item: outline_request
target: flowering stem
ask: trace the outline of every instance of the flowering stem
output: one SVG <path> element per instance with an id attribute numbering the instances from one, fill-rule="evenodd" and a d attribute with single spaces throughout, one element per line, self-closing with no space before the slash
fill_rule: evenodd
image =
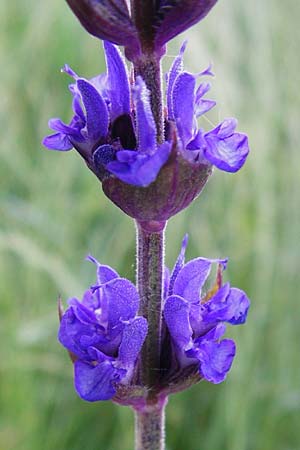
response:
<path id="1" fill-rule="evenodd" d="M 141 360 L 141 372 L 140 374 L 142 383 L 150 389 L 150 398 L 158 379 L 160 363 L 161 341 L 161 325 L 163 286 L 164 260 L 164 233 L 165 223 L 143 224 L 137 222 L 137 282 L 140 298 L 140 307 L 139 314 L 145 317 L 148 322 L 148 334 L 142 349 Z"/>
<path id="2" fill-rule="evenodd" d="M 164 140 L 164 124 L 163 115 L 162 92 L 162 73 L 160 59 L 155 53 L 150 53 L 148 54 L 144 54 L 141 58 L 134 62 L 134 71 L 136 76 L 140 75 L 145 82 L 147 87 L 150 91 L 151 107 L 154 119 L 156 124 L 157 134 L 157 142 L 161 144 Z"/>
<path id="3" fill-rule="evenodd" d="M 146 410 L 140 411 L 136 411 L 135 420 L 135 450 L 165 450 L 165 432 L 164 434 L 165 411 L 164 413 L 165 405 L 163 404 L 159 404 L 152 408 Z"/>
<path id="4" fill-rule="evenodd" d="M 151 107 L 157 130 L 157 142 L 161 144 L 164 140 L 164 124 L 163 113 L 162 90 L 162 73 L 160 60 L 162 55 L 157 53 L 155 50 L 154 37 L 155 39 L 155 31 L 153 27 L 153 23 L 156 12 L 156 3 L 151 0 L 131 0 L 131 11 L 132 17 L 139 34 L 139 38 L 141 45 L 141 54 L 138 59 L 134 60 L 134 70 L 135 76 L 141 76 L 150 92 L 151 102 Z"/>

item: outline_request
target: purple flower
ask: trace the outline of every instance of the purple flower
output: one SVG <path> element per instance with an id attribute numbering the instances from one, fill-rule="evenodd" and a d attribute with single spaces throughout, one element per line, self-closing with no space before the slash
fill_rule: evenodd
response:
<path id="1" fill-rule="evenodd" d="M 182 47 L 169 72 L 167 78 L 168 83 L 167 90 L 168 120 L 175 122 L 179 140 L 179 148 L 184 158 L 195 163 L 200 163 L 211 166 L 215 166 L 221 170 L 229 172 L 236 172 L 243 166 L 249 152 L 248 139 L 245 134 L 234 132 L 237 125 L 237 120 L 232 118 L 228 118 L 211 130 L 207 132 L 197 126 L 197 119 L 215 106 L 216 102 L 204 97 L 210 88 L 210 84 L 206 82 L 201 82 L 197 88 L 197 78 L 206 75 L 213 75 L 210 67 L 201 73 L 194 75 L 183 70 L 183 55 L 186 45 L 186 41 Z"/>
<path id="2" fill-rule="evenodd" d="M 233 341 L 228 339 L 221 339 L 226 329 L 224 322 L 234 325 L 243 324 L 246 320 L 250 303 L 248 298 L 242 290 L 230 287 L 229 283 L 222 284 L 222 271 L 226 268 L 227 260 L 212 260 L 204 258 L 196 258 L 185 264 L 184 262 L 187 237 L 185 237 L 180 254 L 171 275 L 164 308 L 164 319 L 171 338 L 171 346 L 174 358 L 181 369 L 191 365 L 197 366 L 200 376 L 213 383 L 219 383 L 223 381 L 231 367 L 235 352 L 235 345 Z M 206 294 L 201 291 L 210 273 L 213 264 L 218 264 L 217 276 L 215 284 Z"/>
<path id="3" fill-rule="evenodd" d="M 69 86 L 73 97 L 73 107 L 74 115 L 69 125 L 56 118 L 49 121 L 49 125 L 56 133 L 46 137 L 42 143 L 51 150 L 68 151 L 74 147 L 84 159 L 91 170 L 102 180 L 112 174 L 124 182 L 138 186 L 147 186 L 155 180 L 159 171 L 168 159 L 171 149 L 171 142 L 166 142 L 157 146 L 156 137 L 156 129 L 150 105 L 149 94 L 143 80 L 139 76 L 132 87 L 133 93 L 131 97 L 129 80 L 125 63 L 116 46 L 104 41 L 104 47 L 107 65 L 107 74 L 102 74 L 90 80 L 82 79 L 67 65 L 62 70 L 73 77 L 76 82 Z M 134 108 L 131 112 L 131 100 Z"/>
<path id="4" fill-rule="evenodd" d="M 122 278 L 109 266 L 102 265 L 92 257 L 87 258 L 97 266 L 97 285 L 92 287 L 85 292 L 81 301 L 75 298 L 70 298 L 68 308 L 62 317 L 58 337 L 60 342 L 72 355 L 74 362 L 75 389 L 81 398 L 88 401 L 106 400 L 110 399 L 115 395 L 117 386 L 129 386 L 133 377 L 136 362 L 147 333 L 147 322 L 145 318 L 137 316 L 139 304 L 139 297 L 136 288 L 129 280 Z"/>

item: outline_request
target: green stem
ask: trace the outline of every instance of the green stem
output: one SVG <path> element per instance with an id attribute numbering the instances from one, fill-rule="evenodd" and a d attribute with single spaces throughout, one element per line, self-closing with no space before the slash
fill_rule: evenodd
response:
<path id="1" fill-rule="evenodd" d="M 134 62 L 134 69 L 135 77 L 140 75 L 145 82 L 150 94 L 151 108 L 154 119 L 156 125 L 157 135 L 157 142 L 161 144 L 164 140 L 164 122 L 163 113 L 162 90 L 162 73 L 160 59 L 155 53 L 150 53 L 146 54 L 143 54 L 141 58 Z"/>
<path id="2" fill-rule="evenodd" d="M 153 407 L 144 411 L 136 411 L 135 420 L 135 450 L 165 450 L 165 411 L 164 413 L 165 405 L 158 404 Z"/>
<path id="3" fill-rule="evenodd" d="M 141 360 L 141 380 L 144 385 L 150 388 L 150 397 L 158 381 L 160 365 L 161 339 L 162 302 L 163 296 L 164 255 L 164 233 L 165 223 L 152 223 L 145 224 L 137 223 L 137 282 L 140 298 L 140 307 L 139 314 L 145 317 L 148 322 L 148 334 L 142 349 Z"/>

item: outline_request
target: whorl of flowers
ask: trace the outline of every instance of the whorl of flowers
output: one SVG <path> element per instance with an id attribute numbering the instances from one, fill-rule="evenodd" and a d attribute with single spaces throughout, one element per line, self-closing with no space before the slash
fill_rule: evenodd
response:
<path id="1" fill-rule="evenodd" d="M 235 342 L 228 339 L 221 339 L 226 330 L 225 323 L 233 325 L 243 324 L 246 320 L 250 301 L 242 290 L 232 287 L 228 282 L 222 285 L 222 272 L 226 267 L 227 259 L 214 260 L 198 257 L 184 264 L 187 235 L 183 241 L 181 250 L 171 274 L 166 267 L 165 298 L 163 312 L 164 319 L 161 366 L 158 370 L 159 389 L 166 394 L 191 382 L 186 374 L 194 373 L 194 383 L 203 378 L 213 383 L 219 383 L 224 380 L 232 364 L 235 354 Z M 147 319 L 138 315 L 140 300 L 136 287 L 128 280 L 120 277 L 116 271 L 109 266 L 101 265 L 94 257 L 87 257 L 97 266 L 97 284 L 92 286 L 85 292 L 81 301 L 72 297 L 68 302 L 69 307 L 62 316 L 58 337 L 62 345 L 69 351 L 74 362 L 74 376 L 76 392 L 84 399 L 90 401 L 114 399 L 120 402 L 143 404 L 147 391 L 141 382 L 139 375 L 139 354 L 148 331 Z M 203 293 L 203 287 L 214 264 L 218 267 L 215 285 Z M 121 394 L 123 389 L 125 393 L 125 399 Z"/>
<path id="2" fill-rule="evenodd" d="M 62 70 L 75 80 L 69 87 L 73 98 L 73 117 L 68 125 L 57 118 L 49 120 L 49 125 L 56 133 L 45 138 L 43 142 L 47 148 L 62 151 L 68 151 L 74 147 L 84 159 L 87 165 L 102 182 L 105 193 L 110 198 L 129 215 L 142 220 L 165 220 L 187 206 L 202 190 L 214 166 L 226 172 L 237 172 L 243 165 L 249 152 L 247 136 L 235 131 L 237 120 L 229 117 L 208 132 L 198 127 L 198 119 L 216 105 L 215 101 L 205 98 L 211 86 L 206 80 L 197 84 L 198 79 L 213 75 L 210 67 L 196 75 L 183 70 L 184 43 L 167 76 L 165 127 L 165 141 L 157 145 L 156 126 L 151 109 L 149 92 L 142 78 L 138 76 L 135 81 L 130 81 L 124 60 L 117 47 L 108 42 L 104 42 L 107 68 L 107 73 L 99 75 L 89 80 L 79 77 L 67 64 Z M 140 196 L 144 199 L 139 203 L 135 196 Z"/>

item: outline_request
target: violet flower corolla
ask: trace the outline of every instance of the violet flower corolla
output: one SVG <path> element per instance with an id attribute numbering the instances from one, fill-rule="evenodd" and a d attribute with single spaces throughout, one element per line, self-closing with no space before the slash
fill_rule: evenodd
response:
<path id="1" fill-rule="evenodd" d="M 137 316 L 139 305 L 139 296 L 135 286 L 128 280 L 119 276 L 116 271 L 108 266 L 102 265 L 92 257 L 87 258 L 97 265 L 97 285 L 92 287 L 85 292 L 81 301 L 76 298 L 71 298 L 68 303 L 69 307 L 62 316 L 58 336 L 60 343 L 69 351 L 74 363 L 74 380 L 75 388 L 80 397 L 87 401 L 108 400 L 113 398 L 118 388 L 130 386 L 135 375 L 136 362 L 147 333 L 147 320 L 143 317 Z"/>
<path id="2" fill-rule="evenodd" d="M 63 151 L 67 151 L 74 147 L 84 159 L 87 165 L 101 181 L 105 194 L 127 214 L 141 222 L 154 221 L 162 222 L 189 205 L 192 200 L 201 192 L 211 174 L 213 166 L 228 172 L 236 172 L 243 166 L 249 151 L 247 135 L 235 132 L 237 122 L 234 118 L 226 119 L 212 130 L 205 132 L 197 127 L 197 119 L 215 106 L 216 102 L 205 98 L 211 84 L 202 81 L 197 88 L 197 78 L 212 75 L 210 67 L 195 76 L 183 70 L 183 55 L 186 43 L 182 47 L 167 76 L 167 87 L 164 142 L 158 144 L 156 126 L 151 108 L 149 92 L 142 78 L 138 76 L 134 83 L 130 83 L 125 63 L 117 47 L 105 41 L 104 46 L 108 71 L 90 80 L 78 77 L 67 65 L 63 70 L 73 77 L 76 81 L 69 86 L 73 97 L 74 116 L 68 126 L 59 119 L 51 119 L 48 124 L 56 133 L 45 138 L 43 142 L 47 148 Z"/>
<path id="3" fill-rule="evenodd" d="M 183 155 L 183 157 L 194 163 L 201 163 L 207 166 L 215 166 L 221 170 L 228 172 L 236 172 L 243 166 L 249 152 L 248 139 L 245 134 L 234 132 L 237 125 L 237 120 L 233 118 L 227 118 L 213 129 L 207 132 L 202 129 L 198 129 L 197 119 L 213 108 L 217 102 L 205 98 L 206 93 L 210 90 L 211 86 L 208 82 L 201 82 L 197 88 L 197 78 L 205 75 L 213 76 L 210 65 L 206 70 L 196 75 L 190 73 L 183 70 L 183 56 L 186 46 L 186 42 L 184 42 L 177 57 L 174 61 L 170 70 L 167 76 L 167 103 L 168 119 L 171 123 L 175 122 L 179 140 L 178 146 Z"/>
<path id="4" fill-rule="evenodd" d="M 196 258 L 186 263 L 184 262 L 187 243 L 187 235 L 183 240 L 181 250 L 171 275 L 166 284 L 166 296 L 163 313 L 166 328 L 165 333 L 170 336 L 170 340 L 165 338 L 166 345 L 163 351 L 164 355 L 169 355 L 169 365 L 164 383 L 170 384 L 170 380 L 180 385 L 180 379 L 193 367 L 198 375 L 198 379 L 205 379 L 213 383 L 219 383 L 223 381 L 231 367 L 236 350 L 234 341 L 229 339 L 221 339 L 226 330 L 225 322 L 234 325 L 245 324 L 250 304 L 249 299 L 242 290 L 230 286 L 229 282 L 222 285 L 222 272 L 226 267 L 227 259 L 216 259 Z M 201 292 L 213 265 L 218 265 L 217 276 L 214 286 L 205 293 Z"/>

